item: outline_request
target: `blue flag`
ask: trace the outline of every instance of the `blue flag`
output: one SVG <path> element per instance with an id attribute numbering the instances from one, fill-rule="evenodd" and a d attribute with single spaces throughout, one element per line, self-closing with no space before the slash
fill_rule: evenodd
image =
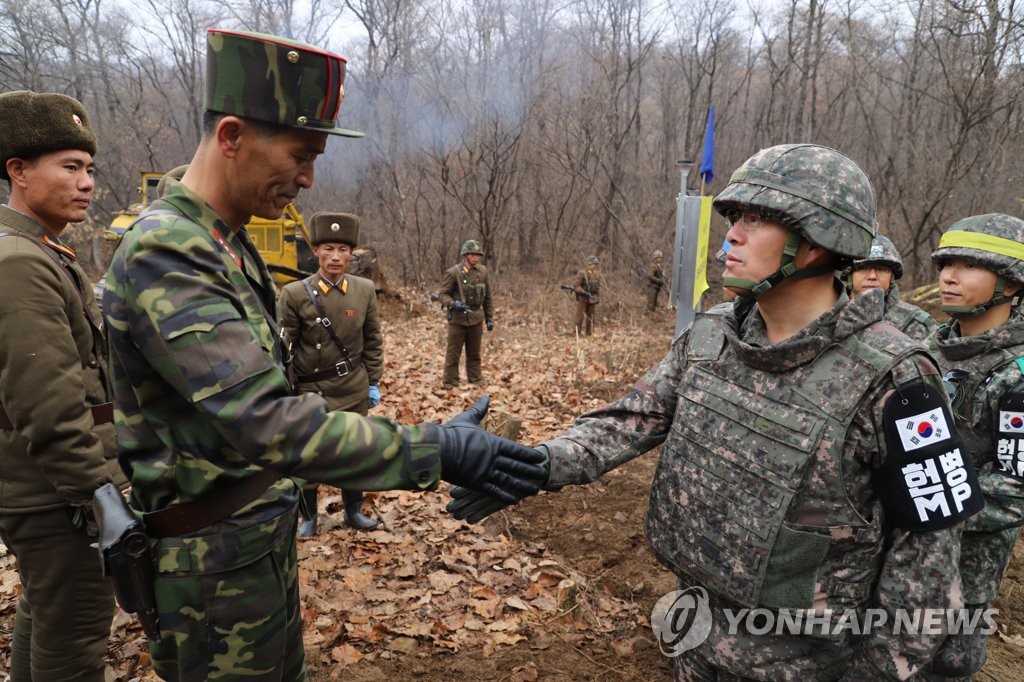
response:
<path id="1" fill-rule="evenodd" d="M 710 183 L 714 176 L 714 105 L 710 106 L 704 142 L 703 154 L 699 172 L 702 179 L 705 184 Z"/>

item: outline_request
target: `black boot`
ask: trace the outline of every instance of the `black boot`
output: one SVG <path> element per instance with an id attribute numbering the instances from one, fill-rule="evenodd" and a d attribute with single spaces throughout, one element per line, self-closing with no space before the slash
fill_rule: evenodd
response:
<path id="1" fill-rule="evenodd" d="M 368 531 L 377 528 L 377 521 L 361 513 L 361 508 L 363 497 L 363 493 L 359 491 L 343 491 L 343 496 L 345 511 L 345 524 L 355 529 Z"/>
<path id="2" fill-rule="evenodd" d="M 308 538 L 316 535 L 318 531 L 317 500 L 318 486 L 314 486 L 310 488 L 304 488 L 302 492 L 302 501 L 300 504 L 300 518 L 304 519 L 298 524 L 297 536 L 301 538 Z"/>

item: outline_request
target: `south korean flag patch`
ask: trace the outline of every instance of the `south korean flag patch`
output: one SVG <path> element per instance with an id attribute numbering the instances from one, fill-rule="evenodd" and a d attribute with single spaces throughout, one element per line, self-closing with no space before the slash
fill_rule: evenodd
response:
<path id="1" fill-rule="evenodd" d="M 919 381 L 899 387 L 888 400 L 883 410 L 883 424 L 887 453 L 886 460 L 876 473 L 876 485 L 890 524 L 907 531 L 929 531 L 951 527 L 982 509 L 983 499 L 974 468 L 967 449 L 954 427 L 954 422 L 941 390 Z"/>
<path id="2" fill-rule="evenodd" d="M 1024 393 L 1018 392 L 1011 392 L 1004 395 L 1000 402 L 996 438 L 996 459 L 994 471 L 1024 482 Z"/>

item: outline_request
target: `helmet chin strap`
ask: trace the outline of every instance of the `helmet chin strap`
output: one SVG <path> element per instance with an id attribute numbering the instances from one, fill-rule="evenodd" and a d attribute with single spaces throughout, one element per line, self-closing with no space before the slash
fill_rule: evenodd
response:
<path id="1" fill-rule="evenodd" d="M 728 277 L 723 277 L 723 286 L 742 290 L 737 295 L 758 298 L 785 279 L 801 279 L 810 278 L 833 272 L 835 268 L 834 264 L 820 265 L 806 268 L 798 269 L 794 261 L 800 243 L 802 239 L 798 233 L 790 231 L 781 255 L 779 269 L 759 282 L 740 278 Z"/>
<path id="2" fill-rule="evenodd" d="M 976 306 L 951 305 L 943 304 L 941 307 L 942 311 L 947 313 L 953 318 L 957 319 L 975 316 L 983 313 L 998 305 L 1013 301 L 1017 293 L 1010 295 L 1005 294 L 1005 289 L 1008 283 L 1007 279 L 1002 276 L 998 276 L 992 298 L 988 301 Z"/>

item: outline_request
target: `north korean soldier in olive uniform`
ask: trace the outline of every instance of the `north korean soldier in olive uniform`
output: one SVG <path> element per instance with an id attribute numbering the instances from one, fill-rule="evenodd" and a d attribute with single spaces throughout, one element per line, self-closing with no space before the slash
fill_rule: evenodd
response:
<path id="1" fill-rule="evenodd" d="M 955 431 L 937 367 L 921 347 L 882 319 L 882 293 L 869 292 L 850 300 L 834 271 L 868 254 L 875 220 L 875 197 L 867 176 L 852 160 L 825 146 L 798 144 L 766 148 L 743 163 L 713 205 L 731 222 L 724 283 L 739 295 L 734 305 L 702 313 L 676 340 L 668 355 L 617 402 L 580 417 L 571 431 L 540 446 L 549 457 L 548 489 L 589 482 L 611 469 L 663 443 L 646 521 L 647 537 L 657 557 L 678 576 L 680 589 L 694 587 L 706 594 L 712 617 L 706 639 L 675 657 L 676 680 L 894 680 L 911 678 L 926 665 L 946 634 L 943 628 L 900 628 L 894 611 L 960 608 L 958 557 L 961 521 L 980 508 L 982 499 L 971 461 Z M 731 627 L 723 609 L 810 609 L 823 622 L 811 629 Z M 502 506 L 456 488 L 450 508 L 460 518 L 478 519 Z M 852 612 L 863 625 L 866 609 L 885 609 L 889 620 L 856 631 L 841 620 Z"/>
<path id="2" fill-rule="evenodd" d="M 324 398 L 314 393 L 294 394 L 285 371 L 276 316 L 275 292 L 269 272 L 243 225 L 252 217 L 277 218 L 302 189 L 312 186 L 315 160 L 324 151 L 329 135 L 359 135 L 336 126 L 347 62 L 339 56 L 286 38 L 215 29 L 208 31 L 207 74 L 203 138 L 181 180 L 168 180 L 165 192 L 124 235 L 108 273 L 104 301 L 110 344 L 119 458 L 132 483 L 131 504 L 140 512 L 152 545 L 160 641 L 149 639 L 155 673 L 168 680 L 306 680 L 294 540 L 300 488 L 292 477 L 354 490 L 433 489 L 443 477 L 514 500 L 536 491 L 539 453 L 486 433 L 476 425 L 486 410 L 486 400 L 444 425 L 401 426 L 388 419 L 330 410 Z"/>
<path id="3" fill-rule="evenodd" d="M 848 280 L 853 296 L 872 289 L 881 289 L 885 294 L 885 319 L 912 338 L 922 340 L 928 337 L 939 325 L 923 310 L 900 299 L 898 286 L 895 281 L 901 279 L 903 272 L 903 264 L 901 256 L 892 241 L 883 235 L 877 235 L 872 242 L 871 250 L 867 258 L 855 260 L 850 269 Z"/>
<path id="4" fill-rule="evenodd" d="M 600 263 L 595 255 L 587 256 L 585 267 L 577 272 L 573 285 L 576 301 L 576 313 L 575 326 L 576 334 L 590 336 L 593 332 L 593 320 L 595 311 L 599 298 L 600 285 L 598 268 Z"/>
<path id="5" fill-rule="evenodd" d="M 11 680 L 104 680 L 104 660 L 114 604 L 112 589 L 103 576 L 90 529 L 92 492 L 107 481 L 125 483 L 117 464 L 112 410 L 106 378 L 106 345 L 92 288 L 73 251 L 59 239 L 68 223 L 84 221 L 93 194 L 96 139 L 82 104 L 67 95 L 19 91 L 0 94 L 0 177 L 10 184 L 9 204 L 0 206 L 0 385 L 0 536 L 17 560 L 23 591 L 17 607 L 11 654 Z"/>
<path id="6" fill-rule="evenodd" d="M 283 287 L 278 302 L 281 326 L 291 344 L 293 374 L 298 390 L 323 396 L 331 410 L 354 412 L 366 416 L 369 409 L 379 404 L 381 395 L 379 385 L 383 369 L 383 343 L 374 287 L 369 279 L 345 274 L 359 235 L 359 218 L 350 214 L 317 213 L 310 221 L 311 245 L 319 263 L 319 272 L 303 280 L 289 283 Z M 359 530 L 373 530 L 378 523 L 361 512 L 363 493 L 356 490 L 343 490 L 346 524 Z M 303 489 L 304 505 L 308 515 L 299 525 L 298 537 L 310 537 L 317 533 L 317 484 L 309 484 Z"/>
<path id="7" fill-rule="evenodd" d="M 652 263 L 648 269 L 645 283 L 647 302 L 646 310 L 650 313 L 654 312 L 657 307 L 658 296 L 665 283 L 664 274 L 662 265 L 663 261 L 663 253 L 659 250 L 655 250 L 653 253 Z"/>
<path id="8" fill-rule="evenodd" d="M 1024 281 L 1024 220 L 1002 214 L 970 216 L 953 224 L 943 235 L 931 258 L 938 267 L 942 309 L 953 318 L 928 340 L 939 359 L 953 403 L 954 416 L 978 473 L 986 503 L 982 512 L 967 521 L 961 542 L 960 565 L 964 597 L 972 618 L 992 605 L 1024 519 L 1024 318 L 1019 297 Z M 950 636 L 939 650 L 925 680 L 968 680 L 985 665 L 988 639 L 984 631 Z"/>
<path id="9" fill-rule="evenodd" d="M 439 289 L 439 301 L 448 318 L 446 358 L 443 375 L 443 383 L 446 388 L 455 388 L 459 382 L 459 361 L 465 346 L 465 363 L 467 379 L 470 383 L 479 383 L 483 381 L 481 369 L 481 350 L 484 324 L 489 332 L 494 328 L 493 313 L 492 288 L 488 271 L 480 262 L 484 251 L 477 240 L 466 240 L 460 250 L 462 262 L 445 271 Z"/>

